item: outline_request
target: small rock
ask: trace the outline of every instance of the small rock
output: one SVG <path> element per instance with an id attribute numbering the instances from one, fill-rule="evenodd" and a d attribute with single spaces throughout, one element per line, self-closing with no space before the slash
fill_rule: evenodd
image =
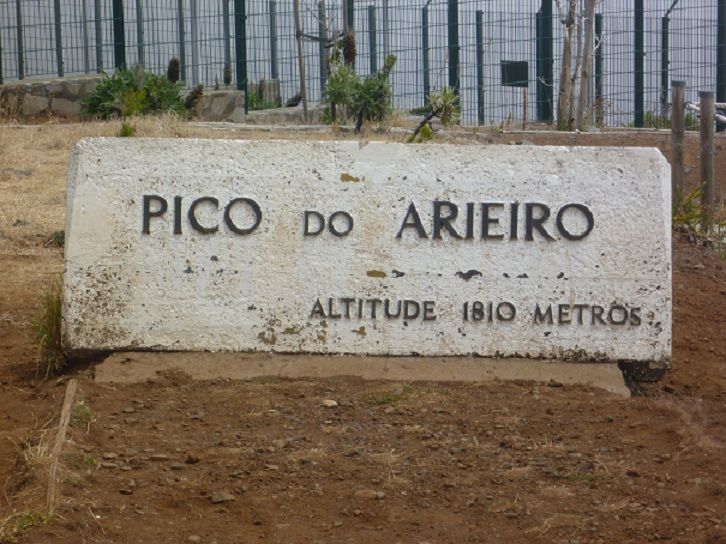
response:
<path id="1" fill-rule="evenodd" d="M 135 413 L 135 409 L 132 407 L 126 407 L 122 409 L 123 413 L 125 413 L 130 414 Z"/>
<path id="2" fill-rule="evenodd" d="M 134 468 L 128 465 L 121 465 L 120 468 L 123 471 L 130 471 Z"/>
<path id="3" fill-rule="evenodd" d="M 153 461 L 163 461 L 168 460 L 168 456 L 165 454 L 160 454 L 156 453 L 158 454 L 153 454 L 150 456 L 150 460 Z"/>
<path id="4" fill-rule="evenodd" d="M 192 535 L 187 538 L 187 541 L 192 544 L 198 544 L 202 542 L 202 538 L 200 536 L 194 535 Z"/>
<path id="5" fill-rule="evenodd" d="M 640 477 L 640 475 L 637 471 L 633 470 L 628 470 L 627 472 L 626 470 L 626 475 L 629 477 L 635 478 Z"/>
<path id="6" fill-rule="evenodd" d="M 102 458 L 105 460 L 112 460 L 117 458 L 118 457 L 116 453 L 109 452 L 102 454 Z"/>
<path id="7" fill-rule="evenodd" d="M 170 466 L 171 470 L 179 471 L 184 469 L 184 465 L 180 463 L 175 463 Z"/>
<path id="8" fill-rule="evenodd" d="M 126 495 L 130 495 L 133 493 L 133 489 L 123 488 L 119 490 L 121 494 Z"/>
<path id="9" fill-rule="evenodd" d="M 270 464 L 265 464 L 264 467 L 266 470 L 277 471 L 279 470 L 279 466 L 278 465 Z"/>
<path id="10" fill-rule="evenodd" d="M 370 500 L 375 499 L 380 500 L 386 497 L 386 493 L 382 491 L 378 491 L 371 489 L 360 489 L 355 491 L 354 496 L 357 498 Z"/>
<path id="11" fill-rule="evenodd" d="M 124 453 L 124 457 L 133 457 L 137 456 L 139 452 L 136 449 L 132 448 L 126 448 L 125 452 Z"/>
<path id="12" fill-rule="evenodd" d="M 105 461 L 100 463 L 101 468 L 116 469 L 120 466 L 116 463 Z"/>
<path id="13" fill-rule="evenodd" d="M 185 462 L 187 464 L 195 464 L 199 463 L 200 459 L 196 455 L 190 454 L 188 454 L 186 459 Z"/>
<path id="14" fill-rule="evenodd" d="M 324 399 L 321 403 L 322 406 L 328 408 L 337 407 L 338 405 L 337 401 L 330 399 Z"/>
<path id="15" fill-rule="evenodd" d="M 223 490 L 222 491 L 218 491 L 212 494 L 211 499 L 212 504 L 216 504 L 233 501 L 236 499 L 230 492 Z"/>

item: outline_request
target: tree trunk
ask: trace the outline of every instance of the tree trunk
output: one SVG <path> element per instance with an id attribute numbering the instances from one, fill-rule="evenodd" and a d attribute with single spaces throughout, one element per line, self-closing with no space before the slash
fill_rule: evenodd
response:
<path id="1" fill-rule="evenodd" d="M 585 38 L 584 55 L 580 81 L 580 87 L 577 112 L 577 128 L 581 131 L 585 129 L 585 121 L 586 111 L 590 105 L 589 100 L 590 96 L 589 92 L 590 76 L 591 68 L 592 64 L 594 24 L 596 0 L 587 0 L 585 20 L 586 27 Z"/>
<path id="2" fill-rule="evenodd" d="M 302 44 L 302 34 L 300 14 L 300 0 L 293 0 L 293 5 L 295 20 L 296 37 L 300 84 L 300 94 L 303 107 L 303 114 L 304 122 L 308 123 L 308 109 L 306 87 L 305 69 Z"/>
<path id="3" fill-rule="evenodd" d="M 568 118 L 568 130 L 574 130 L 575 126 L 576 109 L 577 101 L 577 84 L 581 68 L 583 51 L 582 36 L 582 19 L 583 15 L 581 11 L 576 17 L 575 33 L 576 37 L 575 62 L 571 73 L 570 84 L 570 95 L 568 103 L 569 107 Z"/>
<path id="4" fill-rule="evenodd" d="M 568 0 L 568 11 L 566 19 L 566 35 L 563 45 L 562 64 L 559 87 L 557 113 L 557 124 L 559 130 L 566 130 L 568 125 L 569 102 L 571 95 L 571 85 L 570 74 L 572 50 L 572 42 L 575 20 L 576 4 L 576 0 Z"/>

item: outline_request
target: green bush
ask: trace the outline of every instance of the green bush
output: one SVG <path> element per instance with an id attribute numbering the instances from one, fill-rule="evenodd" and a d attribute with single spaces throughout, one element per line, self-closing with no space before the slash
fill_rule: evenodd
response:
<path id="1" fill-rule="evenodd" d="M 89 114 L 104 119 L 115 117 L 126 117 L 156 113 L 171 112 L 181 114 L 185 113 L 184 102 L 180 96 L 181 86 L 170 82 L 165 77 L 149 72 L 145 72 L 138 67 L 133 70 L 119 69 L 111 76 L 107 75 L 96 87 L 92 94 L 81 101 L 84 111 Z"/>
<path id="2" fill-rule="evenodd" d="M 391 112 L 391 104 L 392 92 L 389 81 L 389 77 L 397 58 L 393 55 L 388 55 L 385 60 L 383 69 L 362 79 L 358 76 L 350 65 L 342 64 L 338 61 L 331 63 L 331 71 L 325 91 L 325 102 L 329 108 L 330 114 L 329 118 L 332 122 L 356 119 L 356 132 L 360 132 L 363 122 L 370 121 L 383 121 Z"/>
<path id="3" fill-rule="evenodd" d="M 430 126 L 430 122 L 435 118 L 439 119 L 443 126 L 447 127 L 459 121 L 460 115 L 459 98 L 454 91 L 445 86 L 440 93 L 432 93 L 423 111 L 423 118 L 408 140 L 409 143 L 420 142 L 428 140 L 433 137 L 433 132 Z"/>

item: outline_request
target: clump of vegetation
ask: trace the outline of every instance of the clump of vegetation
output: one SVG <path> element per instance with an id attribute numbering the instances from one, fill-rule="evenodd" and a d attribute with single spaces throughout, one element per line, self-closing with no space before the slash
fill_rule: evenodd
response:
<path id="1" fill-rule="evenodd" d="M 53 278 L 48 284 L 40 300 L 42 311 L 41 315 L 31 321 L 30 325 L 33 338 L 41 350 L 41 358 L 37 368 L 47 377 L 60 373 L 66 364 L 67 358 L 61 342 L 61 329 L 62 307 L 61 295 L 62 291 L 60 278 Z"/>
<path id="2" fill-rule="evenodd" d="M 187 111 L 184 102 L 180 96 L 181 86 L 164 77 L 150 72 L 146 72 L 137 65 L 134 70 L 121 69 L 116 71 L 112 76 L 107 76 L 100 82 L 89 96 L 81 101 L 82 107 L 87 114 L 105 119 L 116 117 L 127 117 L 150 114 L 168 112 L 183 114 Z"/>
<path id="3" fill-rule="evenodd" d="M 672 224 L 675 232 L 700 245 L 709 246 L 717 250 L 722 257 L 726 258 L 726 205 L 721 204 L 711 211 L 711 219 L 714 225 L 709 231 L 705 226 L 703 220 L 705 213 L 701 200 L 703 184 L 686 194 L 679 192 L 675 194 L 672 207 Z"/>
<path id="4" fill-rule="evenodd" d="M 130 122 L 123 121 L 119 130 L 118 137 L 130 137 L 134 136 L 135 132 L 135 127 Z"/>
<path id="5" fill-rule="evenodd" d="M 9 517 L 0 524 L 0 543 L 10 543 L 15 542 L 27 531 L 34 527 L 42 525 L 47 525 L 51 520 L 50 516 L 31 511 L 24 511 Z"/>
<path id="6" fill-rule="evenodd" d="M 433 130 L 431 126 L 432 119 L 438 118 L 442 125 L 447 127 L 459 121 L 460 113 L 459 98 L 454 91 L 445 86 L 440 93 L 434 93 L 430 95 L 423 114 L 423 118 L 408 140 L 409 143 L 425 141 L 433 138 Z"/>
<path id="7" fill-rule="evenodd" d="M 382 70 L 361 79 L 355 72 L 352 65 L 347 62 L 347 58 L 342 63 L 339 50 L 332 54 L 330 74 L 325 92 L 325 101 L 329 108 L 329 117 L 332 122 L 344 121 L 350 119 L 355 119 L 355 132 L 360 132 L 364 122 L 377 121 L 383 121 L 392 111 L 391 101 L 392 92 L 389 80 L 390 74 L 396 62 L 396 58 L 393 54 L 386 57 Z"/>
<path id="8" fill-rule="evenodd" d="M 643 121 L 643 128 L 666 129 L 672 129 L 672 122 L 670 117 L 661 115 L 651 112 L 644 112 Z M 689 131 L 695 131 L 699 130 L 699 120 L 688 112 L 685 116 L 685 129 Z M 635 123 L 631 122 L 627 126 L 631 128 L 635 127 Z"/>

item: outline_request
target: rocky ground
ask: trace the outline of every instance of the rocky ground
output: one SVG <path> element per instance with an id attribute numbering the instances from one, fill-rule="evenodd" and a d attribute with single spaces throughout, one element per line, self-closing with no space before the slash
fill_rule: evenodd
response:
<path id="1" fill-rule="evenodd" d="M 28 321 L 39 312 L 38 294 L 62 266 L 62 252 L 51 235 L 63 228 L 65 163 L 74 140 L 84 135 L 112 134 L 117 127 L 99 124 L 73 127 L 0 128 L 0 392 L 0 539 L 32 543 L 97 543 L 390 542 L 394 543 L 529 542 L 595 543 L 664 541 L 712 543 L 726 542 L 726 261 L 713 251 L 682 240 L 674 241 L 674 359 L 672 369 L 663 381 L 645 387 L 629 400 L 592 388 L 523 382 L 478 384 L 369 382 L 351 378 L 196 382 L 179 372 L 164 373 L 146 384 L 112 385 L 93 382 L 93 364 L 70 369 L 80 383 L 59 468 L 56 513 L 51 519 L 45 513 L 49 458 L 67 381 L 36 378 L 37 351 L 27 335 Z M 145 127 L 150 135 L 198 136 L 221 133 L 164 123 Z M 513 142 L 547 143 L 542 135 L 509 135 Z M 629 135 L 624 142 L 611 135 L 609 145 L 630 144 L 645 137 Z"/>

